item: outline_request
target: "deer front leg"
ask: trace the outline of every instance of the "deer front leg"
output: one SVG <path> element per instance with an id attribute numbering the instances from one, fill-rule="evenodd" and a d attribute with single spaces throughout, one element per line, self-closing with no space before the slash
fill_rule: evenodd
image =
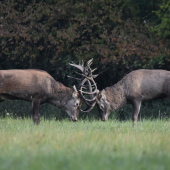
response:
<path id="1" fill-rule="evenodd" d="M 137 120 L 140 109 L 141 105 L 141 100 L 136 100 L 134 99 L 132 103 L 133 111 L 133 117 L 132 118 L 133 122 L 133 126 L 135 126 L 137 124 Z"/>
<path id="2" fill-rule="evenodd" d="M 33 99 L 32 103 L 33 113 L 33 119 L 34 125 L 38 125 L 40 122 L 40 115 L 41 117 L 40 108 L 40 100 L 36 99 Z"/>

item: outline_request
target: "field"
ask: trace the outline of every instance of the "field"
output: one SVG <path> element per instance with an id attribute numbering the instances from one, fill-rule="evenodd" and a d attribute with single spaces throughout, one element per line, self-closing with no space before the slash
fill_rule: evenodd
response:
<path id="1" fill-rule="evenodd" d="M 110 120 L 106 122 L 98 121 L 81 120 L 75 123 L 66 120 L 62 121 L 45 121 L 42 119 L 39 126 L 33 126 L 32 119 L 18 119 L 6 118 L 4 119 L 0 119 L 0 170 L 32 170 L 39 169 L 44 170 L 55 169 L 66 170 L 71 169 L 75 170 L 79 169 L 84 170 L 93 170 L 95 169 L 100 170 L 107 169 L 114 170 L 112 169 L 140 170 L 146 169 L 153 170 L 159 170 L 170 169 L 169 160 L 170 162 L 170 121 L 160 120 L 151 120 L 153 121 L 146 120 L 139 122 L 137 126 L 133 129 L 131 120 L 122 122 L 114 120 Z"/>

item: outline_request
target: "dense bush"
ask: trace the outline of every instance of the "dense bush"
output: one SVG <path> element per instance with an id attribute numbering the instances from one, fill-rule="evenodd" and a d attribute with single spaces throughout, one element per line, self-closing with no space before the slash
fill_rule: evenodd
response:
<path id="1" fill-rule="evenodd" d="M 155 11 L 154 11 L 158 18 L 157 23 L 153 26 L 151 27 L 151 31 L 155 32 L 157 35 L 168 38 L 170 37 L 170 10 L 169 5 L 170 7 L 170 0 L 162 0 L 160 4 L 159 5 L 159 9 Z"/>

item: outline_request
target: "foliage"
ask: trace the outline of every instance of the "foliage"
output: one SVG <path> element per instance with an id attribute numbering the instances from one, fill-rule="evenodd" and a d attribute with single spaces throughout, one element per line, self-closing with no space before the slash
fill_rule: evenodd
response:
<path id="1" fill-rule="evenodd" d="M 158 34 L 156 35 L 162 36 L 168 38 L 170 37 L 170 25 L 169 27 L 170 23 L 170 0 L 162 0 L 161 4 L 159 5 L 159 9 L 155 11 L 154 9 L 154 11 L 158 17 L 159 21 L 159 24 L 155 26 L 151 27 L 151 31 L 155 32 Z"/>
<path id="2" fill-rule="evenodd" d="M 72 60 L 77 61 L 82 59 L 86 61 L 94 57 L 94 66 L 99 67 L 99 73 L 110 67 L 105 74 L 100 76 L 97 80 L 100 89 L 114 83 L 121 78 L 127 73 L 135 69 L 144 68 L 151 68 L 155 65 L 148 65 L 148 61 L 153 60 L 158 56 L 167 55 L 166 62 L 169 62 L 169 48 L 167 47 L 169 43 L 168 39 L 163 40 L 148 31 L 153 22 L 151 22 L 155 16 L 151 11 L 157 8 L 158 1 L 154 1 L 124 0 L 99 0 L 101 1 L 93 0 L 69 1 L 65 0 L 59 1 L 55 0 L 31 1 L 23 1 L 22 3 L 18 0 L 13 1 L 5 1 L 1 2 L 1 15 L 0 42 L 0 57 L 1 69 L 18 68 L 39 68 L 47 71 L 57 79 L 63 82 L 69 82 L 65 78 L 70 72 L 71 68 L 67 66 L 68 62 Z M 143 10 L 147 7 L 146 11 Z"/>

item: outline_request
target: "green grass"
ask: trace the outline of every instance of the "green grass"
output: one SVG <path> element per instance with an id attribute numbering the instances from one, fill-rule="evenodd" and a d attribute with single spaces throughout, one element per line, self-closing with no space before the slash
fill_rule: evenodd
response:
<path id="1" fill-rule="evenodd" d="M 42 120 L 39 126 L 33 126 L 32 120 L 28 119 L 21 120 L 19 119 L 5 118 L 7 119 L 0 119 L 0 170 L 32 170 L 36 169 L 45 170 L 53 169 L 66 170 L 70 169 L 77 170 L 96 170 L 112 169 L 141 170 L 147 169 L 152 170 L 159 170 L 170 169 L 170 122 L 157 120 L 151 121 L 146 120 L 138 123 L 138 125 L 133 129 L 131 121 L 120 122 L 114 120 L 110 120 L 106 122 L 98 121 L 91 121 L 85 120 L 74 123 L 66 120 L 61 122 L 53 120 L 51 122 Z"/>

